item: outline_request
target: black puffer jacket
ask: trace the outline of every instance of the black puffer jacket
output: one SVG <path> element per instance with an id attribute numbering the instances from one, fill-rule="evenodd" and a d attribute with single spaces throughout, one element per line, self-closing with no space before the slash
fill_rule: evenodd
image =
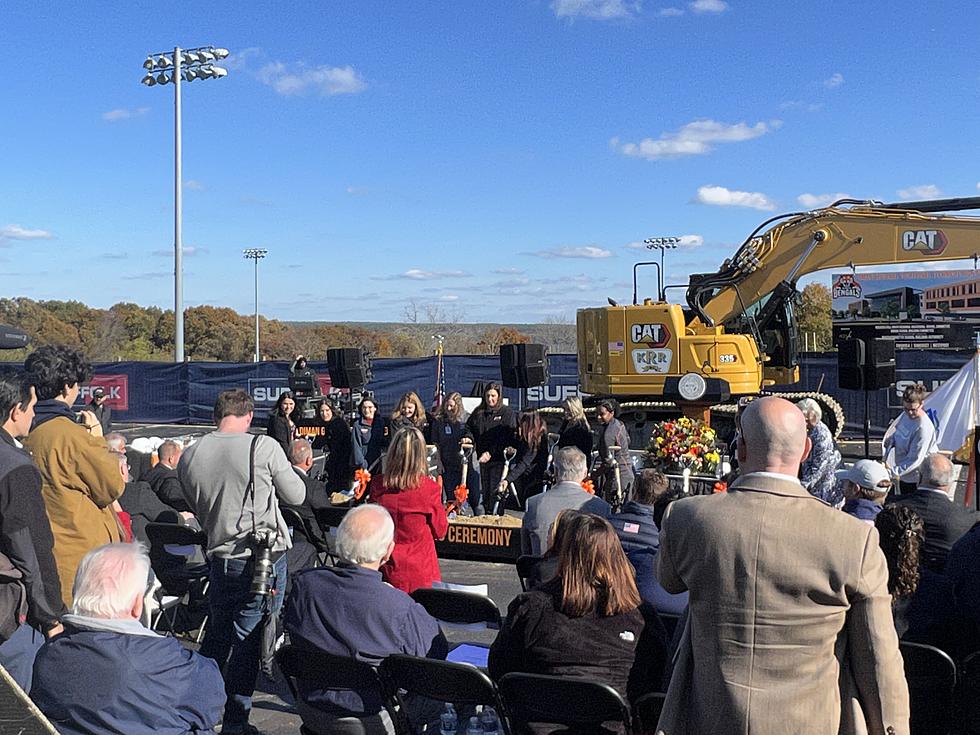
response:
<path id="1" fill-rule="evenodd" d="M 466 424 L 474 438 L 475 450 L 478 456 L 485 452 L 490 452 L 490 461 L 502 463 L 504 459 L 504 449 L 509 446 L 515 446 L 515 439 L 514 432 L 516 425 L 513 411 L 507 406 L 502 406 L 492 409 L 480 406 L 469 417 Z"/>

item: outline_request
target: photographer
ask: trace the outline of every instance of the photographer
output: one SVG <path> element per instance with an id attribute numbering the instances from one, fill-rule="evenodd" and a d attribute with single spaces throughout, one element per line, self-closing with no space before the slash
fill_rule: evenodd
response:
<path id="1" fill-rule="evenodd" d="M 227 701 L 224 712 L 222 734 L 229 735 L 255 732 L 248 722 L 259 665 L 264 624 L 277 616 L 282 605 L 286 579 L 286 551 L 291 545 L 288 528 L 279 509 L 279 501 L 295 506 L 305 501 L 305 486 L 274 439 L 249 434 L 254 405 L 248 394 L 241 390 L 222 391 L 215 404 L 214 417 L 217 428 L 186 450 L 178 464 L 178 474 L 186 500 L 207 535 L 211 565 L 209 594 L 211 616 L 200 653 L 216 660 L 224 673 Z"/>

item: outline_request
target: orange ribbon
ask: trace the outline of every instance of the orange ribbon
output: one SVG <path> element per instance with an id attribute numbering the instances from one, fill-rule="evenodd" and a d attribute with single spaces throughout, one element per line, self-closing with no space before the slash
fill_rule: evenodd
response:
<path id="1" fill-rule="evenodd" d="M 591 478 L 587 478 L 583 480 L 582 479 L 581 484 L 582 488 L 588 493 L 593 495 L 595 494 L 595 490 L 593 482 Z"/>
<path id="2" fill-rule="evenodd" d="M 354 476 L 355 482 L 354 495 L 355 501 L 359 501 L 363 497 L 366 492 L 371 479 L 371 475 L 367 470 L 360 468 L 355 471 Z"/>

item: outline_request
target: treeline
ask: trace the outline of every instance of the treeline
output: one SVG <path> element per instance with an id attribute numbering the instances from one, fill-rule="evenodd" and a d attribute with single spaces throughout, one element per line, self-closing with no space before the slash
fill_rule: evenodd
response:
<path id="1" fill-rule="evenodd" d="M 433 354 L 434 334 L 443 335 L 446 354 L 495 354 L 500 344 L 545 341 L 553 352 L 574 350 L 574 326 L 569 324 L 547 324 L 529 334 L 511 326 L 477 325 L 419 320 L 403 323 L 368 327 L 338 323 L 292 323 L 260 317 L 261 351 L 264 360 L 288 360 L 300 352 L 314 359 L 324 359 L 327 348 L 362 346 L 378 357 L 413 357 Z M 79 347 L 91 361 L 140 360 L 172 361 L 174 345 L 174 311 L 122 302 L 107 309 L 95 309 L 76 301 L 36 301 L 26 298 L 0 299 L 0 323 L 21 328 L 31 336 L 31 344 L 63 343 Z M 185 354 L 188 360 L 246 362 L 254 356 L 254 316 L 242 315 L 227 307 L 197 306 L 186 309 L 184 322 Z M 0 351 L 0 360 L 21 361 L 27 355 L 25 350 Z"/>

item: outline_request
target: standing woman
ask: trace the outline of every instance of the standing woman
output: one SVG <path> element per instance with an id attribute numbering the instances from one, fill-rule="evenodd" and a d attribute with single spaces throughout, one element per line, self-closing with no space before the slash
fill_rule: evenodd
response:
<path id="1" fill-rule="evenodd" d="M 836 446 L 829 428 L 822 421 L 822 411 L 819 404 L 811 398 L 805 398 L 796 403 L 805 417 L 808 436 L 811 442 L 811 451 L 801 465 L 800 480 L 806 490 L 811 494 L 838 508 L 842 506 L 844 499 L 843 486 L 837 482 L 836 471 L 841 465 L 841 455 Z"/>
<path id="2" fill-rule="evenodd" d="M 496 492 L 500 483 L 504 464 L 504 449 L 509 446 L 513 446 L 515 422 L 513 411 L 502 403 L 502 390 L 500 384 L 493 382 L 485 388 L 482 402 L 467 419 L 467 426 L 474 437 L 475 449 L 480 467 L 481 488 L 483 497 L 483 504 L 487 509 L 492 508 Z M 504 503 L 500 503 L 500 515 L 504 513 Z"/>
<path id="3" fill-rule="evenodd" d="M 363 398 L 358 407 L 358 417 L 355 421 L 352 428 L 353 453 L 355 466 L 373 472 L 377 470 L 377 463 L 387 448 L 389 437 L 389 426 L 383 417 L 377 415 L 377 406 L 372 398 Z"/>
<path id="4" fill-rule="evenodd" d="M 288 458 L 290 445 L 296 437 L 296 427 L 292 417 L 296 404 L 292 393 L 285 390 L 279 397 L 273 410 L 268 417 L 267 426 L 267 434 L 278 442 L 283 449 L 284 453 Z"/>
<path id="5" fill-rule="evenodd" d="M 464 441 L 472 445 L 472 436 L 463 419 L 463 409 L 461 393 L 453 392 L 447 396 L 433 418 L 429 426 L 429 442 L 437 447 L 443 468 L 443 487 L 447 498 L 451 498 L 455 489 L 462 481 L 463 460 L 460 451 Z M 479 504 L 479 498 L 470 497 L 471 508 L 475 509 Z"/>
<path id="6" fill-rule="evenodd" d="M 390 558 L 380 569 L 386 582 L 408 593 L 441 580 L 434 540 L 445 538 L 448 528 L 448 520 L 442 501 L 440 486 L 427 474 L 426 444 L 421 432 L 413 428 L 405 428 L 394 433 L 387 456 L 384 477 L 372 490 L 372 500 L 387 509 L 395 523 L 394 549 Z"/>
<path id="7" fill-rule="evenodd" d="M 323 434 L 313 440 L 313 450 L 321 450 L 326 453 L 325 468 L 327 476 L 327 489 L 330 493 L 347 491 L 351 486 L 353 470 L 353 447 L 351 431 L 345 420 L 335 409 L 334 405 L 330 399 L 325 398 L 318 410 L 318 417 L 323 425 Z"/>
<path id="8" fill-rule="evenodd" d="M 586 417 L 581 399 L 575 395 L 565 399 L 562 404 L 564 412 L 564 419 L 559 430 L 558 448 L 573 446 L 579 449 L 585 455 L 587 462 L 591 461 L 591 457 L 593 445 L 593 436 Z"/>
<path id="9" fill-rule="evenodd" d="M 404 428 L 415 428 L 422 432 L 423 436 L 427 436 L 428 426 L 428 421 L 425 409 L 418 395 L 414 392 L 409 392 L 402 395 L 390 419 L 391 432 Z"/>
<path id="10" fill-rule="evenodd" d="M 598 402 L 597 413 L 600 422 L 599 443 L 598 450 L 602 468 L 599 472 L 603 478 L 603 488 L 605 499 L 611 503 L 614 499 L 612 495 L 615 482 L 615 470 L 618 465 L 620 486 L 623 504 L 630 499 L 630 492 L 634 477 L 632 461 L 629 452 L 629 435 L 624 423 L 617 418 L 618 404 L 609 398 Z M 613 464 L 606 462 L 610 452 L 613 451 Z M 610 450 L 614 446 L 620 449 Z"/>
<path id="11" fill-rule="evenodd" d="M 903 394 L 903 412 L 895 425 L 894 433 L 886 435 L 883 443 L 885 464 L 898 480 L 901 494 L 914 492 L 918 484 L 919 475 L 918 468 L 927 455 L 935 450 L 936 438 L 936 431 L 931 419 L 926 413 L 923 407 L 923 401 L 926 396 L 925 385 L 918 384 L 905 387 Z"/>
<path id="12" fill-rule="evenodd" d="M 517 453 L 507 478 L 500 483 L 499 492 L 503 493 L 505 484 L 511 482 L 515 483 L 519 500 L 522 508 L 526 506 L 528 498 L 543 492 L 544 477 L 548 464 L 547 426 L 538 412 L 533 410 L 521 411 L 517 421 Z"/>

